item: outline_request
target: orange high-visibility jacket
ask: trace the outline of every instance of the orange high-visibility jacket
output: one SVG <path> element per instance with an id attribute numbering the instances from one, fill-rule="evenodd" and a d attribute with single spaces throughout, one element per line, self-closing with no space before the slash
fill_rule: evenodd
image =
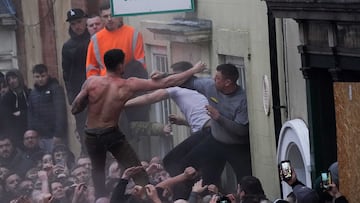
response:
<path id="1" fill-rule="evenodd" d="M 86 74 L 87 78 L 93 75 L 98 75 L 102 76 L 106 74 L 106 68 L 104 64 L 103 58 L 106 51 L 116 48 L 121 49 L 125 54 L 125 65 L 133 59 L 137 60 L 143 64 L 145 69 L 144 59 L 145 55 L 144 51 L 142 34 L 138 32 L 132 27 L 124 24 L 124 25 L 114 31 L 109 31 L 105 28 L 100 31 L 92 36 L 91 40 L 88 46 L 86 64 Z"/>

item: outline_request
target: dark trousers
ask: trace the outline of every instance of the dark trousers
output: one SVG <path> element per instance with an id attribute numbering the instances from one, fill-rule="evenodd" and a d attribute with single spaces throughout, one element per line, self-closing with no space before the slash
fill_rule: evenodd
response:
<path id="1" fill-rule="evenodd" d="M 187 168 L 185 167 L 191 166 L 198 170 L 201 174 L 203 181 L 204 185 L 214 184 L 220 187 L 220 180 L 221 174 L 227 161 L 230 164 L 234 171 L 237 177 L 237 181 L 239 182 L 243 176 L 251 175 L 252 173 L 251 165 L 250 146 L 249 144 L 227 144 L 217 141 L 211 134 L 211 130 L 209 129 L 202 133 L 207 134 L 205 139 L 199 144 L 190 151 L 186 156 L 181 159 L 182 168 Z M 191 187 L 182 194 L 179 194 L 177 198 L 187 198 L 191 191 Z M 191 181 L 190 185 L 194 183 L 194 181 Z"/>
<path id="2" fill-rule="evenodd" d="M 140 166 L 141 164 L 136 154 L 129 144 L 125 139 L 125 135 L 121 133 L 117 127 L 102 129 L 86 129 L 85 144 L 90 158 L 92 162 L 92 177 L 95 189 L 95 197 L 97 198 L 107 196 L 108 194 L 105 187 L 105 171 L 106 153 L 107 151 L 111 152 L 120 165 L 124 167 L 125 169 L 134 166 Z M 148 184 L 148 176 L 144 170 L 137 174 L 132 177 L 136 184 L 144 186 L 144 185 Z"/>
<path id="3" fill-rule="evenodd" d="M 84 132 L 85 126 L 87 115 L 87 110 L 83 110 L 85 111 L 79 113 L 75 115 L 76 126 L 76 130 L 79 136 L 79 140 L 81 147 L 81 154 L 87 154 L 87 152 L 84 141 L 85 134 Z"/>
<path id="4" fill-rule="evenodd" d="M 199 131 L 194 133 L 179 144 L 169 152 L 166 155 L 163 159 L 164 168 L 172 177 L 177 175 L 183 172 L 184 168 L 181 164 L 180 160 L 188 154 L 194 148 L 201 143 L 201 141 L 205 139 L 206 135 L 201 131 Z"/>

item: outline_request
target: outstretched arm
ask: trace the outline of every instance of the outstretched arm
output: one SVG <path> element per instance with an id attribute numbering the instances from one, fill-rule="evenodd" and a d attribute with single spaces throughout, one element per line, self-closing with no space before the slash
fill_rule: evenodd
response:
<path id="1" fill-rule="evenodd" d="M 170 97 L 169 96 L 168 92 L 164 89 L 160 89 L 151 93 L 145 94 L 134 98 L 130 100 L 125 103 L 125 107 L 129 107 L 138 106 L 155 103 L 166 99 Z"/>
<path id="2" fill-rule="evenodd" d="M 132 78 L 127 79 L 127 84 L 133 92 L 142 91 L 154 90 L 156 89 L 170 87 L 179 85 L 183 83 L 194 74 L 202 72 L 206 68 L 206 64 L 200 61 L 195 65 L 195 66 L 181 73 L 171 75 L 165 78 L 164 78 L 157 80 L 151 80 L 153 79 L 146 80 L 132 77 Z"/>
<path id="3" fill-rule="evenodd" d="M 87 85 L 88 81 L 87 79 L 84 83 L 80 92 L 76 97 L 73 102 L 72 105 L 71 113 L 75 115 L 83 111 L 86 107 L 88 103 L 88 96 Z"/>

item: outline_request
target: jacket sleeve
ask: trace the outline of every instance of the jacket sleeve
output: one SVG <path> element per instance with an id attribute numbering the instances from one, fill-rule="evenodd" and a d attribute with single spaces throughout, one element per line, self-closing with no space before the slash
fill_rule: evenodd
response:
<path id="1" fill-rule="evenodd" d="M 127 187 L 128 181 L 129 180 L 124 179 L 120 179 L 118 184 L 117 185 L 114 189 L 112 193 L 112 194 L 111 198 L 110 203 L 114 203 L 123 202 L 127 199 L 127 195 L 125 195 L 126 185 Z"/>
<path id="2" fill-rule="evenodd" d="M 58 137 L 63 138 L 66 136 L 67 130 L 67 114 L 64 90 L 62 86 L 58 85 L 54 88 L 53 100 L 54 104 L 55 118 L 56 119 L 55 124 L 55 132 L 54 137 Z"/>
<path id="3" fill-rule="evenodd" d="M 100 68 L 98 63 L 97 62 L 96 57 L 94 51 L 94 49 L 93 40 L 90 40 L 87 51 L 86 66 L 86 78 L 88 78 L 91 76 L 96 75 L 100 75 Z M 92 36 L 95 37 L 96 37 L 96 35 Z"/>
<path id="4" fill-rule="evenodd" d="M 63 79 L 65 83 L 65 85 L 66 91 L 68 95 L 71 95 L 71 89 L 72 91 L 70 80 L 70 75 L 71 69 L 70 71 L 71 65 L 71 59 L 68 52 L 67 52 L 65 44 L 62 49 L 62 63 Z"/>
<path id="5" fill-rule="evenodd" d="M 27 115 L 28 119 L 28 129 L 36 129 L 36 127 L 35 123 L 36 123 L 33 110 L 33 104 L 31 99 L 31 95 L 29 95 L 28 100 L 28 111 Z"/>

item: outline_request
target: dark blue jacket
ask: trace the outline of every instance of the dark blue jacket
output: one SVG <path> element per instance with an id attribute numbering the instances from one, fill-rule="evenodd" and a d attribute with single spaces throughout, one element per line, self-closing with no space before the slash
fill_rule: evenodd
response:
<path id="1" fill-rule="evenodd" d="M 45 86 L 40 87 L 35 85 L 29 96 L 29 106 L 28 117 L 29 129 L 33 129 L 39 132 L 40 136 L 44 138 L 52 138 L 54 137 L 65 138 L 67 133 L 67 120 L 66 105 L 64 91 L 63 87 L 59 85 L 58 81 L 54 78 L 50 78 L 48 82 Z"/>

